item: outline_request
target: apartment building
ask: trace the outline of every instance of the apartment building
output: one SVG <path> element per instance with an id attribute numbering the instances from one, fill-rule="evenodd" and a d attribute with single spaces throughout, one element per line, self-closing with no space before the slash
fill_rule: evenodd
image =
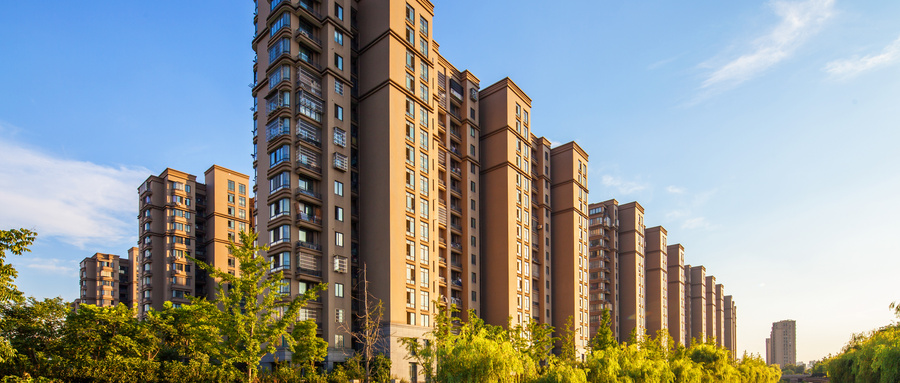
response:
<path id="1" fill-rule="evenodd" d="M 736 357 L 735 353 L 737 352 L 736 331 L 736 306 L 732 296 L 727 294 L 724 298 L 724 307 L 725 305 L 724 317 L 723 342 L 725 347 L 732 352 L 732 357 Z"/>
<path id="2" fill-rule="evenodd" d="M 704 342 L 707 336 L 710 332 L 707 326 L 708 321 L 707 314 L 707 289 L 706 268 L 703 266 L 690 267 L 690 278 L 689 282 L 691 287 L 690 298 L 691 296 L 690 305 L 691 341 Z"/>
<path id="3" fill-rule="evenodd" d="M 81 304 L 90 304 L 102 307 L 117 306 L 120 302 L 132 309 L 135 299 L 136 285 L 135 272 L 132 261 L 137 252 L 137 248 L 130 248 L 128 252 L 128 259 L 112 254 L 96 253 L 92 256 L 84 259 L 80 262 L 80 294 L 74 303 L 76 308 Z"/>
<path id="4" fill-rule="evenodd" d="M 705 334 L 707 338 L 716 338 L 717 330 L 716 324 L 717 320 L 716 301 L 716 278 L 710 275 L 706 275 L 705 280 L 705 300 L 706 304 L 705 311 L 706 316 L 705 321 L 706 326 L 705 329 Z"/>
<path id="5" fill-rule="evenodd" d="M 645 307 L 646 301 L 645 278 L 645 226 L 643 220 L 644 209 L 637 201 L 618 206 L 619 225 L 618 262 L 618 271 L 619 283 L 618 288 L 619 314 L 619 339 L 624 341 L 629 339 L 633 330 L 639 339 L 646 331 L 646 316 Z"/>
<path id="6" fill-rule="evenodd" d="M 667 245 L 667 252 L 668 314 L 668 325 L 669 333 L 676 342 L 685 345 L 689 345 L 689 338 L 687 335 L 688 314 L 688 309 L 686 297 L 686 280 L 684 260 L 684 247 L 680 244 Z"/>
<path id="7" fill-rule="evenodd" d="M 715 287 L 714 301 L 715 311 L 715 330 L 714 335 L 718 346 L 725 346 L 724 338 L 725 318 L 724 319 L 725 312 L 724 289 L 724 284 L 716 284 Z"/>
<path id="8" fill-rule="evenodd" d="M 773 323 L 770 335 L 770 337 L 766 339 L 767 351 L 766 359 L 768 364 L 775 364 L 781 366 L 792 365 L 796 365 L 796 322 L 793 320 L 785 320 Z"/>
<path id="9" fill-rule="evenodd" d="M 551 256 L 550 260 L 552 277 L 548 284 L 553 286 L 551 297 L 555 308 L 553 312 L 553 323 L 559 337 L 568 323 L 572 325 L 577 356 L 585 353 L 589 341 L 588 266 L 588 199 L 587 176 L 588 154 L 574 142 L 570 142 L 550 149 L 551 196 Z"/>
<path id="10" fill-rule="evenodd" d="M 491 277 L 484 279 L 484 291 L 491 291 L 482 299 L 483 317 L 490 324 L 505 325 L 510 317 L 513 325 L 525 324 L 529 321 L 551 324 L 560 330 L 569 322 L 576 333 L 576 345 L 581 353 L 588 341 L 587 270 L 587 154 L 574 142 L 551 148 L 549 139 L 533 135 L 530 130 L 531 99 L 510 79 L 506 78 L 480 91 L 482 128 L 481 143 L 482 157 L 481 194 L 490 197 L 492 202 L 483 206 L 481 212 L 483 246 L 481 271 L 490 272 Z"/>
<path id="11" fill-rule="evenodd" d="M 426 1 L 349 1 L 274 0 L 257 4 L 254 75 L 253 99 L 266 108 L 254 108 L 254 133 L 254 145 L 261 158 L 254 162 L 255 176 L 263 180 L 253 187 L 259 201 L 258 231 L 270 235 L 270 256 L 296 264 L 291 293 L 300 293 L 311 283 L 329 282 L 330 292 L 307 313 L 318 322 L 320 335 L 330 343 L 326 366 L 350 356 L 352 345 L 346 330 L 358 291 L 353 275 L 365 265 L 371 294 L 384 303 L 383 333 L 389 334 L 384 349 L 395 360 L 392 373 L 401 376 L 418 376 L 417 366 L 406 360 L 399 338 L 422 336 L 430 327 L 437 309 L 431 301 L 457 305 L 465 318 L 467 308 L 480 312 L 480 165 L 479 80 L 471 73 L 457 69 L 438 53 L 439 46 L 432 38 L 433 3 Z"/>
<path id="12" fill-rule="evenodd" d="M 618 201 L 612 199 L 598 203 L 589 204 L 589 285 L 590 337 L 594 336 L 599 328 L 601 323 L 603 309 L 610 310 L 610 328 L 614 336 L 619 339 L 618 325 L 619 321 L 618 294 L 618 267 L 617 263 L 618 231 Z"/>
<path id="13" fill-rule="evenodd" d="M 236 260 L 228 253 L 228 244 L 237 238 L 237 234 L 242 231 L 249 231 L 249 178 L 245 175 L 213 164 L 205 173 L 205 183 L 198 182 L 194 175 L 168 168 L 158 176 L 151 176 L 139 186 L 139 237 L 136 255 L 132 258 L 136 271 L 138 312 L 142 318 L 150 309 L 161 310 L 165 301 L 171 301 L 176 306 L 189 303 L 189 296 L 204 296 L 210 298 L 215 296 L 215 281 L 195 265 L 188 257 L 194 257 L 223 270 L 237 272 Z"/>
<path id="14" fill-rule="evenodd" d="M 667 230 L 661 226 L 655 226 L 646 229 L 645 234 L 646 249 L 645 260 L 645 287 L 646 291 L 645 298 L 646 331 L 648 335 L 655 336 L 661 330 L 668 329 L 668 281 Z"/>

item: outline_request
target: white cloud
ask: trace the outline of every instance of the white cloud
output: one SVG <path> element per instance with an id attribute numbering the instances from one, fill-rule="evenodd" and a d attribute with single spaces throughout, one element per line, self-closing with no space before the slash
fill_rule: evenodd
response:
<path id="1" fill-rule="evenodd" d="M 24 261 L 23 268 L 30 269 L 34 269 L 39 271 L 43 274 L 53 274 L 73 277 L 78 275 L 79 266 L 77 262 L 73 260 L 62 260 L 54 258 L 45 259 L 30 257 Z"/>
<path id="2" fill-rule="evenodd" d="M 65 159 L 0 140 L 0 201 L 4 201 L 3 211 L 0 215 L 0 227 L 22 227 L 36 230 L 40 236 L 52 236 L 81 248 L 90 243 L 107 243 L 125 240 L 136 233 L 137 185 L 151 173 L 143 167 L 111 167 L 88 162 Z"/>
<path id="3" fill-rule="evenodd" d="M 628 181 L 624 180 L 619 177 L 615 177 L 610 175 L 602 175 L 601 180 L 602 184 L 607 187 L 611 187 L 616 189 L 620 195 L 626 195 L 634 193 L 643 190 L 647 188 L 647 186 L 634 181 Z"/>
<path id="4" fill-rule="evenodd" d="M 797 48 L 811 36 L 818 32 L 820 28 L 833 14 L 834 0 L 810 0 L 794 2 L 780 0 L 769 3 L 781 21 L 768 33 L 754 40 L 750 51 L 722 65 L 715 66 L 715 70 L 703 81 L 701 88 L 709 90 L 736 86 L 750 79 L 776 64 L 791 56 Z"/>
<path id="5" fill-rule="evenodd" d="M 834 77 L 848 78 L 856 76 L 863 72 L 897 63 L 900 62 L 900 37 L 883 49 L 880 54 L 861 57 L 856 56 L 851 58 L 832 61 L 826 64 L 824 70 Z"/>
<path id="6" fill-rule="evenodd" d="M 666 191 L 670 193 L 677 194 L 684 194 L 686 190 L 682 187 L 678 187 L 673 185 L 669 185 L 671 186 L 666 187 Z"/>
<path id="7" fill-rule="evenodd" d="M 691 230 L 692 229 L 713 229 L 714 227 L 703 217 L 696 217 L 689 219 L 685 220 L 680 228 Z"/>

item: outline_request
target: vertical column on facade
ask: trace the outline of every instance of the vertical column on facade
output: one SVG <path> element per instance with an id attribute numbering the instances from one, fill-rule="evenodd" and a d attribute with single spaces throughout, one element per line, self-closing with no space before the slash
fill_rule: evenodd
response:
<path id="1" fill-rule="evenodd" d="M 661 226 L 646 228 L 646 257 L 645 261 L 646 313 L 647 335 L 656 336 L 659 331 L 668 328 L 668 292 L 667 237 L 667 230 Z"/>
<path id="2" fill-rule="evenodd" d="M 700 342 L 705 342 L 707 333 L 707 304 L 706 300 L 707 298 L 706 271 L 704 266 L 695 266 L 690 269 L 691 281 L 691 339 Z"/>
<path id="3" fill-rule="evenodd" d="M 588 292 L 588 204 L 587 171 L 588 155 L 574 141 L 551 149 L 551 213 L 553 230 L 552 267 L 554 313 L 553 320 L 558 334 L 570 322 L 575 335 L 576 354 L 584 353 L 589 339 Z"/>
<path id="4" fill-rule="evenodd" d="M 686 344 L 686 315 L 685 282 L 684 247 L 680 244 L 667 245 L 668 311 L 668 323 L 669 333 L 676 342 L 682 344 Z"/>
<path id="5" fill-rule="evenodd" d="M 638 202 L 627 203 L 618 207 L 620 223 L 619 232 L 618 264 L 619 268 L 619 316 L 620 320 L 619 337 L 623 341 L 628 340 L 631 335 L 632 331 L 640 338 L 646 330 L 645 313 L 645 255 L 644 250 L 645 246 L 643 217 L 644 209 Z"/>
<path id="6" fill-rule="evenodd" d="M 707 275 L 705 279 L 705 296 L 706 300 L 705 315 L 705 333 L 707 338 L 715 338 L 717 333 L 716 328 L 716 280 L 715 276 Z"/>
<path id="7" fill-rule="evenodd" d="M 615 337 L 618 338 L 617 324 L 617 306 L 615 297 L 617 268 L 615 264 L 616 256 L 615 246 L 617 231 L 616 216 L 618 203 L 615 199 L 604 202 L 589 204 L 589 292 L 590 338 L 594 335 L 599 328 L 603 309 L 610 310 L 610 327 Z"/>

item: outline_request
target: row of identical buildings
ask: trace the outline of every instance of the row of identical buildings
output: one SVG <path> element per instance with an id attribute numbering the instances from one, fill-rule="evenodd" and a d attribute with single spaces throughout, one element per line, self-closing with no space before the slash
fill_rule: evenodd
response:
<path id="1" fill-rule="evenodd" d="M 703 268 L 685 265 L 681 245 L 667 246 L 663 227 L 644 229 L 642 208 L 637 202 L 619 206 L 615 200 L 589 205 L 587 183 L 588 154 L 574 142 L 555 146 L 532 130 L 530 97 L 508 78 L 483 88 L 475 74 L 457 68 L 441 55 L 433 34 L 434 6 L 429 0 L 257 0 L 252 45 L 257 54 L 253 67 L 253 178 L 215 165 L 206 172 L 204 184 L 191 175 L 170 169 L 140 185 L 139 245 L 107 270 L 106 255 L 98 254 L 82 263 L 82 303 L 106 302 L 94 287 L 107 279 L 90 280 L 97 270 L 111 271 L 128 284 L 98 289 L 132 301 L 141 313 L 169 301 L 182 305 L 188 295 L 210 296 L 213 282 L 184 257 L 189 254 L 223 269 L 237 270 L 226 245 L 240 231 L 253 226 L 268 249 L 273 271 L 283 271 L 291 295 L 301 294 L 313 284 L 329 283 L 329 290 L 300 313 L 318 324 L 319 335 L 330 344 L 327 365 L 352 356 L 354 345 L 348 332 L 360 310 L 360 271 L 365 267 L 370 294 L 383 302 L 383 349 L 392 359 L 393 375 L 415 379 L 421 371 L 407 356 L 398 339 L 423 336 L 430 329 L 439 305 L 457 305 L 464 320 L 469 309 L 492 325 L 523 324 L 533 321 L 575 329 L 577 349 L 583 353 L 605 307 L 613 312 L 615 334 L 626 341 L 633 328 L 639 335 L 666 327 L 680 341 L 713 336 L 734 350 L 734 302 Z"/>
<path id="2" fill-rule="evenodd" d="M 647 228 L 644 223 L 644 209 L 637 201 L 621 205 L 613 199 L 589 205 L 589 275 L 590 333 L 594 334 L 600 326 L 602 308 L 610 309 L 613 334 L 621 341 L 627 341 L 633 332 L 639 337 L 645 334 L 655 335 L 661 330 L 667 330 L 676 342 L 687 345 L 694 341 L 715 340 L 717 344 L 735 352 L 736 348 L 736 306 L 733 297 L 725 294 L 724 284 L 717 283 L 715 276 L 707 275 L 705 266 L 693 266 L 685 263 L 685 248 L 680 244 L 668 244 L 666 228 L 659 226 Z"/>

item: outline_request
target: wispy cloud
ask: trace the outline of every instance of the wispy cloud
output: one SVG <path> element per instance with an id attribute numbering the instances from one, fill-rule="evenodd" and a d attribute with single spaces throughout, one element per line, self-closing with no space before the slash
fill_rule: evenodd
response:
<path id="1" fill-rule="evenodd" d="M 899 37 L 883 49 L 880 54 L 874 55 L 869 55 L 861 57 L 855 56 L 851 58 L 832 61 L 826 64 L 824 70 L 829 73 L 832 77 L 839 78 L 849 78 L 854 77 L 864 72 L 881 67 L 888 66 L 900 62 L 900 37 Z"/>
<path id="2" fill-rule="evenodd" d="M 137 200 L 135 187 L 151 173 L 147 169 L 140 167 L 113 167 L 87 162 L 60 158 L 53 155 L 5 141 L 0 137 L 0 201 L 4 201 L 0 221 L 0 227 L 22 227 L 36 230 L 40 236 L 52 236 L 81 248 L 91 243 L 107 243 L 125 240 L 136 232 L 135 220 Z"/>
<path id="3" fill-rule="evenodd" d="M 707 221 L 705 217 L 695 217 L 686 220 L 682 223 L 681 228 L 689 230 L 696 229 L 714 229 L 714 226 Z"/>
<path id="4" fill-rule="evenodd" d="M 767 33 L 757 38 L 750 44 L 749 51 L 723 64 L 712 66 L 714 69 L 703 82 L 701 88 L 709 92 L 722 90 L 736 86 L 758 75 L 769 68 L 791 56 L 809 37 L 817 33 L 821 27 L 834 13 L 834 0 L 824 0 L 788 1 L 779 0 L 768 3 L 780 19 L 779 23 Z"/>
<path id="5" fill-rule="evenodd" d="M 79 268 L 77 261 L 73 260 L 62 260 L 54 258 L 42 258 L 30 256 L 21 260 L 13 260 L 19 263 L 23 263 L 22 267 L 39 271 L 43 274 L 54 274 L 72 277 L 77 276 Z"/>
<path id="6" fill-rule="evenodd" d="M 666 191 L 673 194 L 684 194 L 686 190 L 682 187 L 679 187 L 672 185 L 666 187 Z"/>
<path id="7" fill-rule="evenodd" d="M 621 195 L 626 195 L 647 189 L 647 185 L 634 181 L 628 181 L 616 176 L 608 175 L 603 175 L 600 180 L 604 186 L 614 188 Z"/>

